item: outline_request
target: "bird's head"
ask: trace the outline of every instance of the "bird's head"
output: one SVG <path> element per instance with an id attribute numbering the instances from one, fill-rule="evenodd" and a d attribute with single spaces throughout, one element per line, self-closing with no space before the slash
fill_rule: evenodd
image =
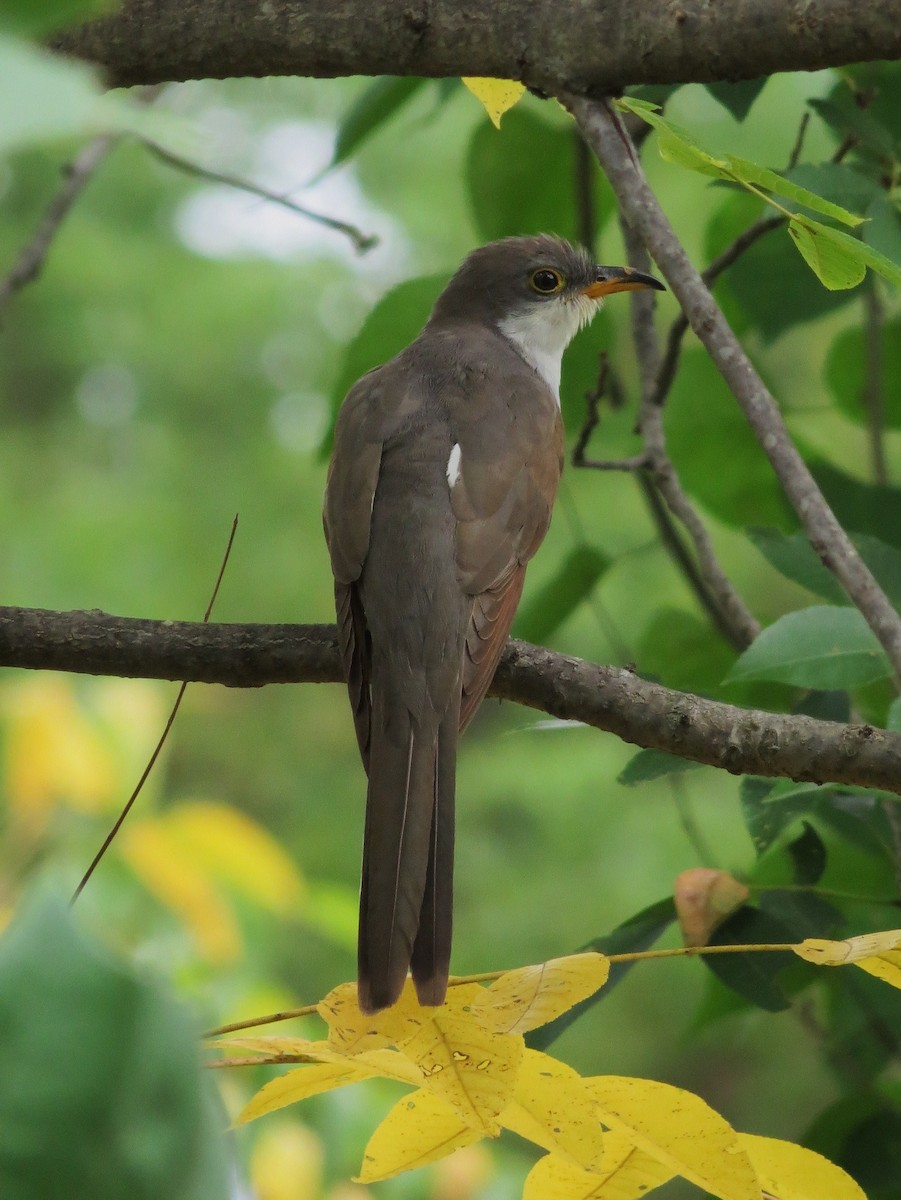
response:
<path id="1" fill-rule="evenodd" d="M 511 341 L 532 365 L 538 366 L 537 359 L 550 364 L 548 370 L 539 369 L 554 387 L 548 373 L 559 375 L 559 362 L 564 350 L 579 329 L 599 311 L 606 296 L 617 292 L 649 288 L 663 291 L 665 286 L 653 277 L 629 267 L 595 265 L 587 251 L 560 238 L 546 235 L 508 238 L 482 246 L 468 255 L 436 303 L 431 320 L 474 320 L 492 325 Z"/>

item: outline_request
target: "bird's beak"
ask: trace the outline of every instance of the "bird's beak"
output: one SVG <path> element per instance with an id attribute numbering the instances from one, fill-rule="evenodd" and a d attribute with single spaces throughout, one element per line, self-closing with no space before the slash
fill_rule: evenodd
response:
<path id="1" fill-rule="evenodd" d="M 591 299 L 597 299 L 617 292 L 644 289 L 666 290 L 665 285 L 652 276 L 629 267 L 597 266 L 596 271 L 596 280 L 585 288 L 581 290 L 581 294 Z"/>

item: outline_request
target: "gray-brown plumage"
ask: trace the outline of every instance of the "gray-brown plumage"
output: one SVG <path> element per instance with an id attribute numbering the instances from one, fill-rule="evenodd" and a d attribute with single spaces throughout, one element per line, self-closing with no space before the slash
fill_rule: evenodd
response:
<path id="1" fill-rule="evenodd" d="M 526 565 L 546 534 L 562 468 L 563 435 L 558 392 L 561 354 L 573 335 L 595 312 L 604 293 L 661 284 L 627 268 L 597 267 L 585 252 L 551 236 L 506 239 L 472 252 L 448 284 L 421 335 L 395 359 L 364 376 L 350 391 L 338 417 L 323 520 L 334 574 L 339 640 L 361 756 L 368 776 L 359 926 L 358 973 L 360 1006 L 371 1013 L 395 1002 L 411 969 L 420 1002 L 436 1006 L 445 1000 L 451 945 L 455 767 L 457 734 L 469 722 L 490 684 L 522 591 Z"/>

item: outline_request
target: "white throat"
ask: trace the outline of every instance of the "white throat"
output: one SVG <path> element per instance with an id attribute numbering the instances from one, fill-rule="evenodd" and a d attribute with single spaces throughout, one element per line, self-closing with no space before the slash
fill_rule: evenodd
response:
<path id="1" fill-rule="evenodd" d="M 569 343 L 582 326 L 588 323 L 601 307 L 599 302 L 583 296 L 560 298 L 533 305 L 505 318 L 498 323 L 499 331 L 512 342 L 521 356 L 545 381 L 559 404 L 559 396 L 562 356 Z"/>

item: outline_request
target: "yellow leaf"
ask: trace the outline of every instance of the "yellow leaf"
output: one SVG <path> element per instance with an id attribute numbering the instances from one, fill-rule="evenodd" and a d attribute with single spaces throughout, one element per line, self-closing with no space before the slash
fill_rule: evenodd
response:
<path id="1" fill-rule="evenodd" d="M 199 869 L 192 856 L 180 847 L 163 821 L 156 818 L 147 818 L 124 827 L 119 837 L 121 854 L 148 889 L 184 921 L 199 949 L 208 961 L 219 964 L 234 961 L 242 948 L 240 934 L 231 911 L 215 888 L 204 870 Z"/>
<path id="2" fill-rule="evenodd" d="M 195 801 L 181 804 L 167 813 L 165 820 L 172 834 L 186 851 L 213 876 L 231 885 L 249 899 L 278 913 L 296 915 L 304 898 L 304 884 L 296 866 L 271 834 L 238 810 L 221 803 Z"/>
<path id="3" fill-rule="evenodd" d="M 62 677 L 44 676 L 15 683 L 4 689 L 4 707 L 7 711 L 4 762 L 5 792 L 15 820 L 29 840 L 40 837 L 53 810 L 62 803 L 82 812 L 104 811 L 119 797 L 119 781 L 115 757 L 105 740 L 84 714 L 72 683 Z"/>
<path id="4" fill-rule="evenodd" d="M 736 1133 L 724 1119 L 695 1094 L 660 1082 L 616 1076 L 600 1076 L 584 1080 L 597 1106 L 602 1123 L 625 1135 L 639 1149 L 657 1159 L 669 1169 L 724 1200 L 760 1200 L 760 1188 L 751 1162 L 740 1146 Z"/>
<path id="5" fill-rule="evenodd" d="M 329 1042 L 338 1050 L 347 1054 L 355 1054 L 362 1051 L 390 1045 L 419 1027 L 421 1023 L 435 1009 L 424 1009 L 419 1005 L 412 982 L 408 979 L 400 998 L 394 1006 L 373 1015 L 362 1014 L 358 1004 L 357 987 L 355 983 L 346 983 L 339 985 L 326 995 L 317 1007 L 317 1011 L 329 1027 Z"/>
<path id="6" fill-rule="evenodd" d="M 500 1116 L 501 1124 L 518 1135 L 554 1153 L 567 1157 L 581 1168 L 595 1169 L 605 1148 L 595 1104 L 578 1073 L 567 1065 L 543 1053 L 526 1049 L 517 1077 L 513 1099 Z"/>
<path id="7" fill-rule="evenodd" d="M 379 1076 L 410 1084 L 417 1088 L 423 1081 L 421 1072 L 405 1055 L 390 1049 L 382 1048 L 349 1055 L 336 1050 L 329 1042 L 287 1037 L 254 1037 L 221 1039 L 208 1044 L 228 1049 L 249 1050 L 273 1057 L 279 1055 L 305 1057 L 314 1062 L 338 1064 L 348 1062 L 366 1072 L 366 1078 Z"/>
<path id="8" fill-rule="evenodd" d="M 355 1181 L 365 1183 L 381 1180 L 428 1164 L 480 1139 L 484 1134 L 462 1120 L 454 1108 L 433 1093 L 423 1089 L 406 1096 L 396 1103 L 374 1132 L 366 1148 L 360 1172 Z"/>
<path id="9" fill-rule="evenodd" d="M 372 1077 L 372 1073 L 364 1064 L 357 1065 L 351 1058 L 329 1063 L 316 1063 L 298 1067 L 266 1083 L 250 1100 L 234 1121 L 235 1125 L 245 1124 L 262 1116 L 315 1095 L 367 1079 Z"/>
<path id="10" fill-rule="evenodd" d="M 589 1172 L 554 1154 L 546 1155 L 536 1163 L 525 1182 L 522 1200 L 638 1200 L 651 1190 L 672 1178 L 673 1173 L 660 1162 L 638 1149 L 622 1135 L 606 1133 L 604 1158 L 597 1172 Z"/>
<path id="11" fill-rule="evenodd" d="M 551 960 L 547 962 L 506 972 L 490 985 L 470 1007 L 472 1012 L 484 1026 L 500 1033 L 522 1033 L 546 1024 L 596 992 L 606 982 L 609 972 L 609 962 L 602 954 L 584 953 Z"/>
<path id="12" fill-rule="evenodd" d="M 817 965 L 836 966 L 852 964 L 897 988 L 901 988 L 901 929 L 862 935 L 839 941 L 820 939 L 805 939 L 802 944 L 792 947 L 797 956 Z"/>
<path id="13" fill-rule="evenodd" d="M 496 127 L 500 128 L 502 116 L 518 102 L 526 90 L 524 85 L 517 81 L 480 77 L 463 77 L 462 82 L 483 105 L 490 119 Z"/>
<path id="14" fill-rule="evenodd" d="M 739 1141 L 754 1166 L 763 1192 L 781 1200 L 866 1200 L 865 1194 L 856 1182 L 835 1164 L 813 1151 L 785 1141 L 748 1134 L 738 1134 Z"/>
<path id="15" fill-rule="evenodd" d="M 259 1135 L 254 1144 L 250 1165 L 250 1173 L 254 1196 L 259 1200 L 318 1200 L 321 1195 L 324 1158 L 322 1143 L 315 1133 L 305 1126 L 294 1122 L 281 1121 L 271 1124 Z"/>
<path id="16" fill-rule="evenodd" d="M 496 1136 L 499 1130 L 498 1118 L 511 1099 L 524 1050 L 523 1038 L 494 1033 L 481 1027 L 472 1016 L 451 1011 L 445 1006 L 437 1009 L 422 1009 L 423 1013 L 432 1014 L 410 1035 L 397 1042 L 398 1048 L 422 1071 L 424 1088 L 438 1095 L 451 1106 L 465 1123 L 483 1135 Z"/>

